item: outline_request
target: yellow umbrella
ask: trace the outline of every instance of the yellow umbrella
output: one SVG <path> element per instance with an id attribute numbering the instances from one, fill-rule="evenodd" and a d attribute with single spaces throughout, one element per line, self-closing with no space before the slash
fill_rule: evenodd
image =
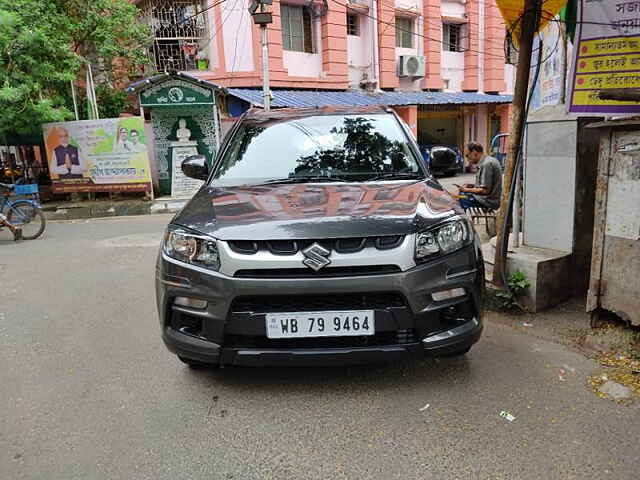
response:
<path id="1" fill-rule="evenodd" d="M 496 0 L 500 11 L 507 27 L 512 34 L 512 39 L 517 45 L 520 34 L 521 19 L 524 11 L 524 0 Z M 566 5 L 568 0 L 542 0 L 542 14 L 539 27 L 541 29 L 560 12 L 562 8 Z"/>

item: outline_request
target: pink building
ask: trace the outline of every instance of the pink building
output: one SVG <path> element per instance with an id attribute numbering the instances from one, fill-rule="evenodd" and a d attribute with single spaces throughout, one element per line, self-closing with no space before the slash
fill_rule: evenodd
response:
<path id="1" fill-rule="evenodd" d="M 507 131 L 510 97 L 513 89 L 514 67 L 505 63 L 504 52 L 505 27 L 494 0 L 272 0 L 273 23 L 268 27 L 270 76 L 274 107 L 310 105 L 309 90 L 322 93 L 315 96 L 318 104 L 370 101 L 374 98 L 397 109 L 423 144 L 443 143 L 461 146 L 466 141 L 473 139 L 487 144 L 495 134 Z M 226 88 L 229 94 L 228 111 L 232 118 L 252 104 L 260 106 L 261 66 L 260 32 L 248 11 L 251 0 L 142 0 L 137 2 L 155 35 L 153 58 L 159 71 L 184 71 Z"/>

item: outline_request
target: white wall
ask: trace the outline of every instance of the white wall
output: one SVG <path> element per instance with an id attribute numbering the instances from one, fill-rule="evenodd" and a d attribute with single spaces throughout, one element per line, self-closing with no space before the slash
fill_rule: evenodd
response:
<path id="1" fill-rule="evenodd" d="M 485 66 L 485 56 L 484 52 L 485 48 L 485 0 L 478 0 L 479 4 L 478 6 L 479 10 L 479 37 L 478 42 L 479 46 L 478 61 L 479 68 L 478 69 L 478 88 L 480 92 L 484 92 L 485 88 L 484 86 Z"/>
<path id="2" fill-rule="evenodd" d="M 313 54 L 302 52 L 283 50 L 283 66 L 287 69 L 290 76 L 307 77 L 319 78 L 322 74 L 322 55 L 317 53 Z"/>
<path id="3" fill-rule="evenodd" d="M 396 47 L 396 67 L 398 72 L 398 60 L 400 56 L 407 55 L 423 55 L 424 47 L 423 38 L 417 35 L 413 35 L 413 44 L 414 48 L 400 48 Z M 399 90 L 404 91 L 420 91 L 423 78 L 399 77 Z M 422 13 L 422 9 L 423 2 L 418 0 L 395 0 L 395 7 L 402 9 Z M 423 16 L 421 15 L 413 18 L 414 24 L 414 32 L 422 34 L 424 29 Z M 384 29 L 386 25 L 381 25 L 378 27 Z"/>
<path id="4" fill-rule="evenodd" d="M 287 70 L 290 76 L 308 77 L 319 78 L 323 76 L 322 47 L 321 30 L 319 20 L 315 20 L 313 27 L 314 31 L 314 46 L 316 53 L 311 53 L 283 50 L 283 65 Z"/>
<path id="5" fill-rule="evenodd" d="M 441 4 L 441 8 L 442 16 L 464 18 L 465 10 L 465 4 L 461 1 L 443 1 Z"/>
<path id="6" fill-rule="evenodd" d="M 464 79 L 464 52 L 458 52 L 442 51 L 441 70 L 443 79 L 449 80 L 449 88 L 445 91 L 460 92 L 462 89 L 462 83 Z"/>
<path id="7" fill-rule="evenodd" d="M 524 243 L 529 246 L 569 252 L 573 251 L 573 236 L 575 205 L 577 121 L 548 121 L 550 122 L 527 123 L 526 140 L 525 177 L 526 181 L 524 206 L 525 210 L 524 221 Z"/>
<path id="8" fill-rule="evenodd" d="M 516 67 L 513 65 L 505 64 L 504 74 L 504 78 L 506 86 L 505 92 L 500 92 L 504 94 L 512 95 L 514 91 L 515 81 Z"/>
<path id="9" fill-rule="evenodd" d="M 402 48 L 396 47 L 396 67 L 398 72 L 399 58 L 400 56 L 411 55 L 424 55 L 424 43 L 422 37 L 414 35 L 413 40 L 413 48 Z M 404 91 L 420 91 L 422 88 L 422 83 L 423 77 L 416 78 L 410 77 L 399 77 L 399 90 Z M 424 31 L 424 24 L 423 17 L 421 16 L 414 18 L 414 31 L 419 33 Z M 402 1 L 410 1 L 408 0 L 397 0 L 397 2 Z M 401 8 L 410 8 L 405 6 Z"/>
<path id="10" fill-rule="evenodd" d="M 421 90 L 421 86 L 422 78 L 404 77 L 399 77 L 399 90 L 404 91 Z M 399 56 L 410 55 L 420 55 L 421 49 L 419 48 L 400 48 L 396 47 L 396 68 L 399 73 Z"/>
<path id="11" fill-rule="evenodd" d="M 207 12 L 207 21 L 208 41 L 209 43 L 206 49 L 205 49 L 209 59 L 209 70 L 214 70 L 220 66 L 218 51 L 218 43 L 220 36 L 212 37 L 216 29 L 215 16 L 215 8 L 210 8 Z M 208 0 L 207 7 L 209 7 L 213 4 L 214 0 Z"/>
<path id="12" fill-rule="evenodd" d="M 398 8 L 421 11 L 422 9 L 422 2 L 417 0 L 395 0 L 395 6 Z"/>
<path id="13" fill-rule="evenodd" d="M 459 92 L 462 90 L 462 83 L 464 79 L 464 53 L 447 51 L 443 50 L 441 58 L 441 75 L 444 80 L 448 80 L 449 86 L 444 91 Z M 461 1 L 443 1 L 441 5 L 442 16 L 448 17 L 465 18 L 465 4 Z M 463 35 L 465 35 L 466 27 L 463 27 Z M 429 20 L 431 24 L 435 20 Z"/>
<path id="14" fill-rule="evenodd" d="M 369 80 L 373 80 L 372 57 L 373 46 L 371 32 L 371 23 L 368 17 L 361 15 L 357 15 L 360 35 L 356 36 L 347 35 L 347 49 L 349 76 L 349 80 L 350 86 L 354 88 L 358 87 L 362 79 L 363 73 L 367 73 Z"/>
<path id="15" fill-rule="evenodd" d="M 224 50 L 226 71 L 231 72 L 253 71 L 255 68 L 253 55 L 252 26 L 251 16 L 248 11 L 249 0 L 240 0 L 235 3 L 231 2 L 226 2 L 222 4 L 222 32 L 224 43 Z M 210 33 L 212 36 L 215 32 L 215 28 Z"/>
<path id="16" fill-rule="evenodd" d="M 487 105 L 476 105 L 478 106 L 463 108 L 464 128 L 464 143 L 472 141 L 481 143 L 487 150 L 490 146 L 485 144 L 491 139 L 487 139 L 489 125 L 488 124 L 488 110 Z"/>
<path id="17" fill-rule="evenodd" d="M 477 118 L 477 136 L 476 141 L 482 144 L 487 149 L 489 145 L 486 145 L 488 133 L 488 110 L 487 105 L 478 105 L 476 110 Z"/>

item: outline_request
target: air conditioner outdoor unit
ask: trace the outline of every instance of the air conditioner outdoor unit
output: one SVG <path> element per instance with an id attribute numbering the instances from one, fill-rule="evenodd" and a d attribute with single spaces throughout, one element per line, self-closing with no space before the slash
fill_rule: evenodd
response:
<path id="1" fill-rule="evenodd" d="M 398 64 L 398 75 L 401 77 L 423 77 L 425 72 L 425 56 L 408 55 L 404 55 L 399 57 Z"/>

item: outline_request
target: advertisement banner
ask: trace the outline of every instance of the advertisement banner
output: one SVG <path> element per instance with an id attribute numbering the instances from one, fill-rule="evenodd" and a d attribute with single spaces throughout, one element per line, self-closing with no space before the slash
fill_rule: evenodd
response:
<path id="1" fill-rule="evenodd" d="M 122 118 L 43 124 L 43 131 L 53 193 L 151 191 L 151 177 L 144 130 L 144 121 L 140 116 Z"/>
<path id="2" fill-rule="evenodd" d="M 563 38 L 559 21 L 549 23 L 539 32 L 534 41 L 534 50 L 532 56 L 531 77 L 532 79 L 538 62 L 542 61 L 537 81 L 533 93 L 531 107 L 534 111 L 547 106 L 554 106 L 559 104 L 562 98 L 563 84 L 565 80 L 565 51 Z"/>
<path id="3" fill-rule="evenodd" d="M 577 43 L 572 68 L 572 88 L 568 111 L 579 113 L 640 113 L 640 103 L 631 101 L 599 100 L 598 95 L 599 90 L 640 88 L 640 1 L 608 0 L 580 0 L 578 11 L 578 22 Z"/>

